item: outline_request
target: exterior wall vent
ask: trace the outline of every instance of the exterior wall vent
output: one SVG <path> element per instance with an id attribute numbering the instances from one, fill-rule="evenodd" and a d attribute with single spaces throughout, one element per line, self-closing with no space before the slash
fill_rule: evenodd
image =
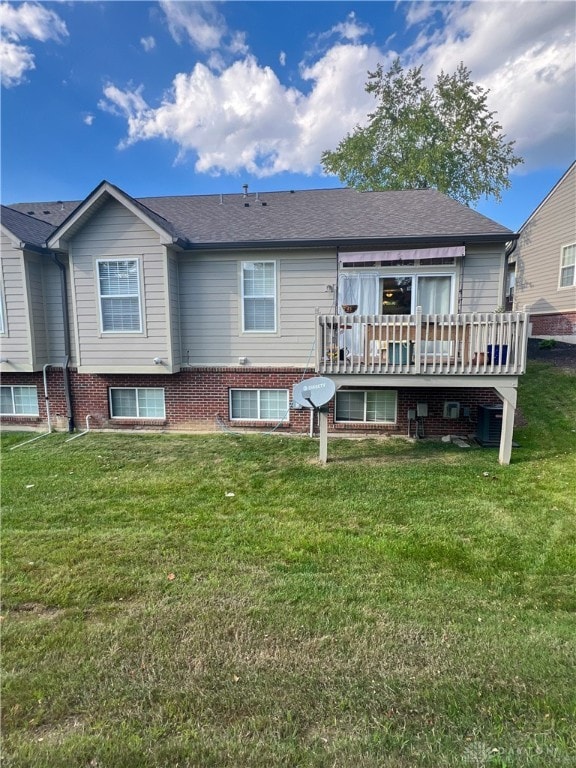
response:
<path id="1" fill-rule="evenodd" d="M 453 401 L 444 401 L 443 417 L 447 419 L 458 419 L 460 416 L 460 403 Z"/>

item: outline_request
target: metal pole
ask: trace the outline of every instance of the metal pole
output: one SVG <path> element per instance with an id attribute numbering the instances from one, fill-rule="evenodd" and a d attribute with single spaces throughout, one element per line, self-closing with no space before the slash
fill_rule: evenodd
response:
<path id="1" fill-rule="evenodd" d="M 327 464 L 328 442 L 328 417 L 327 410 L 321 409 L 319 411 L 320 442 L 320 448 L 319 459 L 322 464 Z"/>

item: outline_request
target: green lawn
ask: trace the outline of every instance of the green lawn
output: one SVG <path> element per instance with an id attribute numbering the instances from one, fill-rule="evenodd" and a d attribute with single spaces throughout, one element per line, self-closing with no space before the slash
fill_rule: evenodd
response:
<path id="1" fill-rule="evenodd" d="M 576 377 L 535 362 L 522 380 L 519 402 L 528 425 L 517 430 L 511 466 L 499 467 L 496 449 L 467 448 L 429 442 L 330 439 L 328 466 L 318 465 L 318 442 L 281 436 L 89 434 L 69 442 L 59 433 L 10 451 L 29 434 L 2 434 L 2 525 L 3 555 L 2 665 L 3 767 L 104 768 L 402 767 L 487 766 L 505 768 L 576 766 L 575 692 L 576 522 L 575 510 Z"/>

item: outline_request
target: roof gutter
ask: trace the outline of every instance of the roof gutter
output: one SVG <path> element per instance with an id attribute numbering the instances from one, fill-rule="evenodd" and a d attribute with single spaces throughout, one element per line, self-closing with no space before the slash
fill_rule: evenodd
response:
<path id="1" fill-rule="evenodd" d="M 507 245 L 505 253 L 506 259 L 508 260 L 510 256 L 514 253 L 517 247 L 519 235 L 516 235 L 515 239 L 511 240 L 507 243 Z"/>
<path id="2" fill-rule="evenodd" d="M 426 236 L 400 238 L 362 238 L 337 239 L 281 240 L 211 242 L 203 242 L 179 241 L 179 245 L 185 250 L 237 250 L 277 248 L 341 248 L 394 247 L 425 245 L 429 246 L 444 245 L 466 245 L 510 242 L 517 239 L 520 235 L 511 233 L 503 233 L 468 235 Z"/>

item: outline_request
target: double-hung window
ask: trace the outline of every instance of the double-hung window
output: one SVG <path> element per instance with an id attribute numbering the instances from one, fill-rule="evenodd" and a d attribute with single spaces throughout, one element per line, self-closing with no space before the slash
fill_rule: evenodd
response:
<path id="1" fill-rule="evenodd" d="M 110 388 L 109 392 L 110 398 L 110 413 L 112 418 L 137 418 L 141 419 L 148 418 L 165 418 L 165 401 L 163 388 Z"/>
<path id="2" fill-rule="evenodd" d="M 571 244 L 562 248 L 562 253 L 560 275 L 560 288 L 576 286 L 576 244 Z"/>
<path id="3" fill-rule="evenodd" d="M 242 273 L 241 277 L 242 287 L 242 315 L 244 332 L 276 332 L 277 299 L 276 276 L 276 263 L 272 261 L 251 261 L 242 263 Z"/>
<path id="4" fill-rule="evenodd" d="M 339 390 L 336 395 L 335 416 L 337 422 L 393 423 L 397 421 L 397 392 L 393 390 L 368 390 L 364 391 L 354 390 Z"/>
<path id="5" fill-rule="evenodd" d="M 0 413 L 4 415 L 14 415 L 37 416 L 39 413 L 37 391 L 37 386 L 0 386 Z"/>
<path id="6" fill-rule="evenodd" d="M 288 389 L 230 389 L 230 417 L 234 420 L 267 421 L 285 421 L 288 416 L 289 407 L 288 398 Z"/>
<path id="7" fill-rule="evenodd" d="M 141 332 L 141 307 L 139 270 L 138 259 L 117 259 L 115 260 L 101 260 L 97 261 L 101 324 L 102 332 L 115 332 L 120 333 Z"/>

